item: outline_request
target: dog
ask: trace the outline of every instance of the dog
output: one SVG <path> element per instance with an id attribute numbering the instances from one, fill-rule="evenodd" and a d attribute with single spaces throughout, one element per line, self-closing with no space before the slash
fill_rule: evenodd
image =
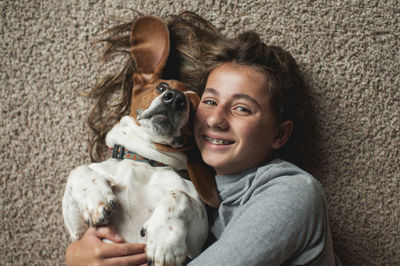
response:
<path id="1" fill-rule="evenodd" d="M 137 70 L 133 78 L 134 82 L 130 113 L 122 118 L 106 135 L 106 144 L 112 151 L 112 157 L 102 162 L 77 167 L 69 175 L 62 203 L 64 220 L 72 241 L 80 239 L 86 230 L 88 225 L 93 226 L 105 224 L 112 224 L 126 242 L 137 243 L 146 243 L 146 252 L 148 260 L 158 265 L 179 265 L 189 258 L 194 258 L 199 254 L 208 235 L 207 215 L 204 202 L 213 207 L 218 207 L 220 200 L 216 189 L 214 176 L 205 171 L 197 153 L 190 151 L 186 152 L 191 133 L 189 122 L 190 118 L 199 104 L 200 98 L 198 94 L 187 89 L 181 82 L 174 80 L 162 80 L 160 76 L 168 58 L 170 42 L 168 28 L 162 19 L 152 16 L 142 16 L 133 23 L 131 31 L 131 54 L 135 61 Z M 177 173 L 182 170 L 187 170 L 191 181 L 184 179 Z"/>

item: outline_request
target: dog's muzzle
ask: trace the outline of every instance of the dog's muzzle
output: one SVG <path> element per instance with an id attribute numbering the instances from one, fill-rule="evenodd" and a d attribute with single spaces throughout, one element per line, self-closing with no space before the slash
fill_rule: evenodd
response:
<path id="1" fill-rule="evenodd" d="M 147 109 L 142 111 L 138 114 L 137 119 L 140 125 L 150 130 L 155 138 L 153 141 L 174 146 L 178 143 L 174 141 L 177 137 L 179 138 L 182 134 L 182 127 L 187 123 L 188 117 L 188 113 L 187 111 L 189 103 L 187 96 L 181 91 L 175 89 L 167 88 L 164 92 L 155 99 Z M 156 139 L 160 137 L 162 139 Z"/>

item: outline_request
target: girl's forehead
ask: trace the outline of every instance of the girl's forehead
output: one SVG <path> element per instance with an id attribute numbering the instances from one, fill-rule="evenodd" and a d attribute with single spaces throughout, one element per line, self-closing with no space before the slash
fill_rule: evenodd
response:
<path id="1" fill-rule="evenodd" d="M 239 64 L 235 62 L 226 62 L 217 66 L 211 73 L 213 72 L 217 72 L 222 70 L 227 71 L 240 73 L 244 75 L 256 75 L 258 74 L 262 76 L 265 76 L 262 70 L 255 66 L 249 65 Z"/>
<path id="2" fill-rule="evenodd" d="M 235 63 L 229 62 L 221 65 L 214 69 L 209 75 L 204 93 L 211 93 L 215 94 L 224 93 L 234 94 L 238 93 L 258 96 L 261 97 L 266 95 L 268 91 L 267 86 L 267 76 L 261 71 L 254 67 L 250 66 L 240 65 Z"/>

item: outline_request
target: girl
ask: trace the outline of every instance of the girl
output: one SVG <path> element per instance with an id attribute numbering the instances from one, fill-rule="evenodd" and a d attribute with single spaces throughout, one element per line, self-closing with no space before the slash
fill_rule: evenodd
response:
<path id="1" fill-rule="evenodd" d="M 193 73 L 205 73 L 206 80 L 200 104 L 196 113 L 194 127 L 196 141 L 204 161 L 215 169 L 217 186 L 222 202 L 218 210 L 210 210 L 211 233 L 217 239 L 198 256 L 189 265 L 331 265 L 340 264 L 334 255 L 328 221 L 325 199 L 321 186 L 311 175 L 285 160 L 293 160 L 298 156 L 296 143 L 302 143 L 307 116 L 307 104 L 306 89 L 295 61 L 290 54 L 280 48 L 264 45 L 256 33 L 248 32 L 233 40 L 226 40 L 207 22 L 190 13 L 183 13 L 168 25 L 176 41 L 178 63 L 181 80 L 187 82 L 203 80 L 202 76 L 193 79 Z M 81 240 L 71 243 L 67 250 L 66 259 L 68 265 L 95 263 L 101 265 L 117 265 L 121 264 L 138 265 L 146 263 L 143 244 L 125 244 L 111 227 L 89 228 Z M 102 243 L 103 237 L 119 243 L 113 245 Z M 191 33 L 190 37 L 178 38 L 181 33 Z M 193 53 L 184 53 L 184 45 Z M 185 44 L 185 38 L 192 41 Z"/>

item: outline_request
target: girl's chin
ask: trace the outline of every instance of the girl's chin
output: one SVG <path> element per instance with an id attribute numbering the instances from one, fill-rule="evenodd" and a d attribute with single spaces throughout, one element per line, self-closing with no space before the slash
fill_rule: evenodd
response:
<path id="1" fill-rule="evenodd" d="M 228 168 L 230 168 L 226 166 L 222 160 L 221 162 L 221 156 L 217 157 L 211 157 L 203 156 L 203 161 L 208 165 L 214 169 L 217 173 L 222 172 L 226 172 L 222 170 Z"/>

